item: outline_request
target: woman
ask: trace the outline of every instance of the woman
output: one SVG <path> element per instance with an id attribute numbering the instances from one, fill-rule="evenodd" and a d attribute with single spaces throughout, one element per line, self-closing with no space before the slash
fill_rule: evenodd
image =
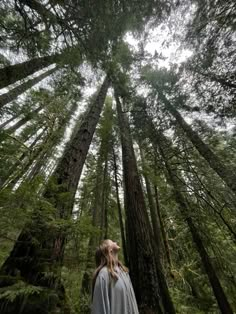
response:
<path id="1" fill-rule="evenodd" d="M 104 240 L 97 250 L 95 255 L 97 268 L 95 271 L 93 279 L 93 291 L 92 310 L 92 314 L 139 314 L 135 296 L 131 281 L 128 273 L 128 269 L 122 265 L 122 264 L 118 259 L 118 252 L 120 248 L 117 243 L 110 240 Z"/>

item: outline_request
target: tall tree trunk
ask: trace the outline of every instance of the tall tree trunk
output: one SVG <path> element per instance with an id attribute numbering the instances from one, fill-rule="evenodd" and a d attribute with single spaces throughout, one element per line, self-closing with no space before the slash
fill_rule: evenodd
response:
<path id="1" fill-rule="evenodd" d="M 155 197 L 157 213 L 159 218 L 161 230 L 162 237 L 165 250 L 165 252 L 168 264 L 169 264 L 170 269 L 172 268 L 172 264 L 170 250 L 167 236 L 163 222 L 161 215 L 160 207 L 159 203 L 159 199 L 157 187 L 155 184 L 154 189 Z"/>
<path id="2" fill-rule="evenodd" d="M 1 189 L 8 188 L 13 188 L 15 185 L 23 176 L 30 168 L 35 160 L 40 159 L 44 152 L 44 148 L 43 145 L 46 145 L 48 140 L 48 137 L 37 150 L 34 150 L 27 160 L 23 161 L 20 168 L 19 169 L 17 168 L 12 167 L 9 172 L 7 177 L 1 181 L 0 186 Z"/>
<path id="3" fill-rule="evenodd" d="M 168 289 L 164 289 L 164 282 L 160 280 L 161 270 L 157 264 L 156 250 L 152 246 L 151 226 L 149 221 L 143 193 L 139 177 L 136 160 L 133 147 L 132 139 L 130 134 L 129 125 L 122 111 L 122 110 L 119 98 L 117 95 L 116 100 L 119 126 L 121 135 L 122 153 L 123 166 L 125 186 L 125 205 L 127 221 L 127 227 L 128 235 L 127 239 L 129 248 L 129 264 L 136 294 L 141 313 L 162 313 L 158 292 L 161 288 L 163 307 L 166 313 L 175 313 L 172 301 L 169 294 Z M 163 298 L 164 293 L 166 298 Z"/>
<path id="4" fill-rule="evenodd" d="M 33 148 L 33 150 L 28 157 L 28 159 L 25 153 L 9 171 L 6 177 L 1 179 L 0 188 L 7 187 L 12 187 L 13 188 L 16 183 L 26 174 L 33 164 L 33 168 L 30 172 L 29 176 L 26 177 L 29 179 L 31 175 L 31 179 L 33 174 L 33 173 L 36 168 L 40 171 L 41 167 L 46 163 L 47 157 L 49 157 L 52 151 L 54 145 L 57 145 L 61 140 L 61 135 L 62 137 L 66 126 L 77 107 L 77 105 L 73 104 L 65 116 L 60 119 L 57 129 L 50 132 L 46 135 L 42 142 L 40 146 L 34 149 L 34 146 L 30 145 L 30 148 Z M 15 128 L 20 127 L 20 124 L 25 122 L 30 118 L 32 113 L 30 114 L 21 120 L 20 120 L 15 124 Z M 38 111 L 43 107 L 39 107 L 34 111 Z M 42 134 L 47 130 L 47 126 Z M 9 132 L 10 127 L 7 131 Z M 22 157 L 26 157 L 25 159 Z"/>
<path id="5" fill-rule="evenodd" d="M 8 128 L 7 130 L 8 134 L 12 134 L 13 133 L 18 129 L 25 124 L 30 120 L 38 113 L 42 110 L 45 105 L 40 105 L 40 106 L 31 112 L 28 113 L 22 118 L 13 125 Z"/>
<path id="6" fill-rule="evenodd" d="M 166 169 L 168 174 L 167 178 L 170 182 L 173 187 L 173 191 L 175 198 L 176 202 L 179 206 L 180 211 L 186 221 L 190 231 L 194 243 L 201 259 L 204 268 L 207 275 L 213 291 L 218 304 L 222 314 L 233 314 L 233 310 L 232 310 L 225 293 L 221 285 L 218 277 L 212 264 L 209 256 L 199 233 L 190 214 L 192 212 L 185 200 L 179 188 L 179 184 L 174 173 L 169 164 L 166 157 L 159 137 L 155 137 L 158 147 L 165 164 Z M 167 141 L 162 133 L 162 139 L 165 140 L 165 144 Z"/>
<path id="7" fill-rule="evenodd" d="M 92 204 L 92 225 L 97 228 L 98 228 L 99 232 L 90 235 L 85 269 L 82 281 L 81 292 L 82 295 L 86 294 L 90 294 L 91 290 L 91 283 L 92 273 L 94 269 L 95 265 L 94 260 L 94 255 L 96 248 L 100 243 L 103 238 L 104 240 L 104 234 L 106 238 L 108 226 L 106 222 L 107 201 L 109 192 L 108 185 L 108 164 L 109 154 L 111 150 L 111 138 L 112 124 L 109 122 L 113 115 L 111 105 L 107 102 L 104 109 L 101 124 L 100 122 L 99 135 L 100 143 L 96 165 L 96 175 L 95 190 L 93 199 Z M 84 308 L 84 305 L 82 305 L 81 312 L 89 312 L 89 308 Z M 105 128 L 106 132 L 104 132 L 104 127 L 108 125 L 109 123 L 109 127 Z"/>
<path id="8" fill-rule="evenodd" d="M 35 298 L 34 303 L 29 296 L 24 305 L 24 313 L 42 313 L 42 306 L 45 313 L 49 313 L 54 309 L 62 308 L 65 301 L 65 295 L 64 288 L 60 280 L 60 270 L 63 259 L 67 230 L 66 226 L 59 228 L 50 224 L 51 219 L 44 215 L 44 209 L 40 207 L 33 212 L 32 220 L 23 230 L 20 234 L 9 256 L 1 267 L 0 274 L 0 287 L 7 287 L 17 281 L 16 275 L 20 274 L 21 280 L 27 283 L 48 289 L 47 298 L 46 303 L 41 292 Z M 110 82 L 108 76 L 104 81 L 92 105 L 89 109 L 77 132 L 74 135 L 66 147 L 65 152 L 58 165 L 44 193 L 45 199 L 52 204 L 55 209 L 55 218 L 69 219 L 72 213 L 75 195 L 82 170 L 100 115 Z M 1 299 L 0 304 L 5 311 L 0 313 L 13 313 L 17 312 L 20 295 L 14 302 L 10 303 L 5 299 Z"/>
<path id="9" fill-rule="evenodd" d="M 58 70 L 58 67 L 54 67 L 53 69 L 50 69 L 41 74 L 34 78 L 30 79 L 26 82 L 24 82 L 16 87 L 1 95 L 0 96 L 0 109 L 10 102 L 16 99 L 18 96 L 22 94 L 35 85 L 41 81 L 45 78 L 52 74 L 57 70 Z"/>
<path id="10" fill-rule="evenodd" d="M 117 205 L 118 211 L 120 228 L 121 232 L 122 246 L 123 251 L 124 259 L 126 265 L 129 265 L 127 250 L 126 243 L 125 234 L 125 230 L 122 215 L 122 211 L 119 194 L 119 185 L 118 180 L 117 167 L 116 156 L 114 148 L 113 149 L 113 154 L 114 172 L 115 183 L 116 195 Z"/>
<path id="11" fill-rule="evenodd" d="M 104 148 L 107 144 L 105 140 L 102 137 L 101 141 L 100 146 L 98 153 L 98 157 L 96 167 L 96 175 L 95 190 L 93 199 L 92 204 L 92 225 L 99 230 L 90 235 L 87 252 L 85 269 L 82 280 L 80 295 L 80 300 L 86 299 L 91 293 L 92 284 L 91 280 L 93 271 L 96 266 L 94 262 L 95 261 L 94 257 L 96 249 L 99 245 L 101 241 L 104 237 L 105 217 L 105 209 L 104 204 L 107 192 L 105 185 L 106 185 L 107 175 L 107 154 L 103 155 Z M 83 301 L 80 305 L 80 312 L 83 313 L 88 314 L 91 312 L 89 303 L 83 304 Z M 105 165 L 103 164 L 105 160 Z"/>
<path id="12" fill-rule="evenodd" d="M 166 258 L 169 265 L 169 266 L 170 271 L 172 267 L 172 263 L 170 249 L 167 235 L 163 221 L 161 213 L 159 198 L 158 188 L 155 182 L 153 189 L 154 187 L 155 202 L 156 206 L 157 214 L 159 218 L 160 225 L 163 243 L 164 245 Z M 154 172 L 156 177 L 157 175 L 157 164 L 158 166 L 157 160 L 157 156 L 156 151 L 155 149 L 154 156 Z"/>
<path id="13" fill-rule="evenodd" d="M 18 116 L 13 116 L 9 119 L 4 122 L 0 125 L 0 129 L 4 128 L 4 127 L 13 121 L 17 118 L 19 118 L 17 117 L 21 114 L 16 115 Z"/>
<path id="14" fill-rule="evenodd" d="M 102 211 L 103 215 L 101 222 L 102 222 L 101 227 L 102 232 L 103 234 L 103 238 L 106 239 L 108 238 L 108 199 L 108 159 L 107 161 L 108 157 L 107 155 L 106 157 L 104 169 L 103 178 L 103 183 L 102 202 Z"/>
<path id="15" fill-rule="evenodd" d="M 18 159 L 9 170 L 6 178 L 2 177 L 0 181 L 0 189 L 6 184 L 9 179 L 9 183 L 10 182 L 10 178 L 18 168 L 24 161 L 25 157 L 26 159 L 30 151 L 27 150 L 20 155 Z M 31 144 L 30 143 L 29 150 L 31 151 L 33 148 L 40 140 L 43 136 L 46 131 L 47 127 L 45 127 L 39 134 Z"/>
<path id="16" fill-rule="evenodd" d="M 61 54 L 57 54 L 35 58 L 24 62 L 13 65 L 10 65 L 6 67 L 0 69 L 0 89 L 12 84 L 31 75 L 36 72 L 54 63 L 56 63 L 60 60 L 63 55 L 63 53 Z"/>
<path id="17" fill-rule="evenodd" d="M 209 146 L 202 141 L 197 132 L 194 131 L 189 124 L 185 121 L 181 115 L 170 102 L 165 96 L 162 92 L 158 91 L 158 95 L 165 105 L 167 110 L 174 116 L 177 122 L 182 128 L 189 139 L 198 151 L 202 156 L 208 162 L 210 166 L 221 178 L 232 191 L 236 194 L 236 177 L 235 172 L 221 162 L 221 161 L 213 152 L 209 147 Z"/>
<path id="18" fill-rule="evenodd" d="M 158 273 L 160 285 L 160 292 L 161 296 L 164 301 L 162 302 L 167 302 L 168 298 L 170 298 L 163 267 L 161 261 L 162 261 L 163 253 L 163 247 L 162 242 L 160 222 L 159 218 L 152 194 L 151 184 L 147 175 L 145 172 L 145 161 L 141 143 L 139 143 L 140 152 L 142 164 L 144 172 L 144 178 L 147 191 L 147 194 L 148 200 L 151 216 L 151 221 L 152 223 L 155 242 L 155 248 L 157 252 L 156 257 L 156 261 L 159 271 L 159 275 Z"/>
<path id="19" fill-rule="evenodd" d="M 148 176 L 145 171 L 145 160 L 141 142 L 139 140 L 139 147 L 142 165 L 144 179 L 147 193 L 148 202 L 151 216 L 151 220 L 154 237 L 155 240 L 158 248 L 160 259 L 161 261 L 163 249 L 162 245 L 161 230 L 160 224 L 159 217 L 157 214 L 157 210 L 154 201 L 150 182 Z"/>
<path id="20" fill-rule="evenodd" d="M 102 232 L 101 231 L 101 213 L 102 209 L 101 190 L 101 186 L 100 182 L 103 170 L 101 157 L 97 159 L 96 173 L 96 180 L 95 193 L 94 198 L 92 204 L 92 223 L 93 227 L 99 228 L 100 234 L 99 236 L 97 233 L 91 234 L 88 245 L 85 270 L 83 275 L 80 295 L 84 295 L 89 295 L 91 291 L 91 277 L 94 267 L 95 269 L 94 260 L 94 255 L 96 247 L 98 246 L 100 241 Z M 84 308 L 83 303 L 81 309 L 80 307 L 81 312 L 89 312 L 89 308 Z"/>

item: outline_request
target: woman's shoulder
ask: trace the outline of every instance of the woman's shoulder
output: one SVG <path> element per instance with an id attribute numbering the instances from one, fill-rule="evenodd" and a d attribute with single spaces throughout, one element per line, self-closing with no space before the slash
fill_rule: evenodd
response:
<path id="1" fill-rule="evenodd" d="M 105 265 L 103 268 L 102 267 L 98 274 L 98 276 L 107 278 L 108 276 L 109 278 L 109 274 L 108 269 Z"/>

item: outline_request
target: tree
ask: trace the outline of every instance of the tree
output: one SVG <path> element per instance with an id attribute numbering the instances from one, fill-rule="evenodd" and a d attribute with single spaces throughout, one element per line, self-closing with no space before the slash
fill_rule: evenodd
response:
<path id="1" fill-rule="evenodd" d="M 144 117 L 146 121 L 146 127 L 148 131 L 149 137 L 154 131 L 155 135 L 155 138 L 152 134 L 150 139 L 155 148 L 157 146 L 161 156 L 167 172 L 166 176 L 173 188 L 173 192 L 176 202 L 183 217 L 186 221 L 188 226 L 197 250 L 199 254 L 204 268 L 206 272 L 213 291 L 217 301 L 222 313 L 233 313 L 233 311 L 222 286 L 217 275 L 203 242 L 191 215 L 192 210 L 189 206 L 187 202 L 184 198 L 181 192 L 181 181 L 178 180 L 178 176 L 175 171 L 170 165 L 167 157 L 163 148 L 164 143 L 171 147 L 171 142 L 160 132 L 154 130 L 156 129 L 151 119 L 147 114 L 146 109 L 144 104 Z"/>
<path id="2" fill-rule="evenodd" d="M 189 140 L 192 142 L 195 147 L 205 160 L 209 163 L 210 167 L 219 175 L 229 188 L 235 193 L 236 189 L 235 183 L 236 179 L 234 176 L 234 171 L 227 165 L 223 164 L 216 154 L 215 154 L 207 144 L 202 141 L 197 132 L 193 130 L 189 124 L 185 121 L 177 109 L 175 108 L 164 94 L 164 91 L 161 89 L 165 86 L 162 81 L 160 85 L 157 80 L 155 82 L 155 74 L 158 79 L 158 75 L 159 74 L 154 72 L 147 74 L 147 79 L 151 85 L 155 88 L 158 95 L 158 99 L 164 104 L 166 109 L 173 115 L 177 122 L 181 127 L 184 131 Z M 168 76 L 170 74 L 163 74 Z M 169 86 L 166 88 L 169 89 Z M 181 99 L 181 97 L 178 98 Z"/>
<path id="3" fill-rule="evenodd" d="M 47 311 L 58 306 L 62 308 L 65 301 L 65 292 L 58 276 L 60 272 L 60 266 L 63 259 L 63 255 L 66 237 L 65 227 L 61 228 L 53 225 L 48 226 L 42 214 L 45 208 L 41 202 L 41 208 L 35 211 L 32 218 L 32 221 L 20 234 L 13 249 L 1 268 L 1 287 L 8 287 L 15 283 L 14 274 L 20 273 L 26 284 L 47 288 L 49 296 L 53 297 L 52 293 L 57 293 L 58 297 L 52 304 L 48 304 Z M 109 80 L 107 76 L 102 85 L 100 90 L 95 98 L 78 130 L 73 136 L 46 189 L 43 194 L 44 198 L 50 204 L 53 213 L 54 219 L 59 219 L 66 220 L 70 219 L 74 202 L 74 197 L 88 150 L 99 118 L 109 85 Z M 35 304 L 29 299 L 24 306 L 24 311 L 26 312 L 33 309 L 40 314 L 42 304 L 46 306 L 44 298 L 42 294 L 42 299 L 38 298 Z M 7 303 L 7 300 L 2 299 L 1 302 L 2 309 L 7 313 L 18 307 L 19 298 L 16 298 L 15 302 L 11 304 Z M 47 275 L 47 271 L 51 271 L 52 275 Z M 48 265 L 44 263 L 46 258 Z"/>
<path id="4" fill-rule="evenodd" d="M 139 177 L 131 136 L 129 132 L 129 126 L 122 113 L 122 110 L 119 98 L 116 96 L 118 118 L 121 135 L 122 153 L 125 187 L 125 204 L 127 223 L 127 243 L 129 251 L 129 262 L 134 286 L 141 312 L 146 313 L 150 312 L 151 313 L 162 312 L 159 299 L 158 291 L 161 289 L 161 293 L 164 310 L 170 313 L 175 313 L 175 311 L 164 278 L 161 277 L 161 269 L 157 267 L 157 262 L 158 258 L 154 256 L 157 253 L 151 245 L 152 241 L 151 232 L 150 234 L 151 227 L 149 222 L 143 193 Z M 139 277 L 141 273 L 143 277 Z M 159 280 L 159 288 L 157 283 Z"/>
<path id="5" fill-rule="evenodd" d="M 59 68 L 55 67 L 52 69 L 48 70 L 36 77 L 31 79 L 27 80 L 27 82 L 24 82 L 18 86 L 17 86 L 6 93 L 2 94 L 0 97 L 0 109 L 10 102 L 14 100 L 19 96 L 32 87 L 41 81 L 45 78 L 54 73 L 54 72 Z"/>

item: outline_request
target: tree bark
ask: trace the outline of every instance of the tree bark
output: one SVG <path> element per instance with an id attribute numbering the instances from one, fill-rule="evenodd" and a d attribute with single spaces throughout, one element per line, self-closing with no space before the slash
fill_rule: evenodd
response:
<path id="1" fill-rule="evenodd" d="M 102 236 L 102 228 L 101 230 L 102 224 L 102 191 L 103 187 L 101 184 L 101 178 L 104 171 L 102 163 L 101 152 L 101 145 L 100 147 L 96 167 L 96 175 L 95 190 L 93 198 L 91 212 L 92 210 L 92 226 L 98 228 L 98 232 L 91 234 L 88 245 L 85 270 L 83 275 L 80 295 L 89 295 L 91 291 L 91 283 L 92 273 L 95 267 L 94 258 L 94 253 L 101 240 Z M 89 308 L 84 308 L 84 304 L 82 309 L 81 307 L 81 312 L 89 312 Z"/>
<path id="2" fill-rule="evenodd" d="M 113 154 L 114 172 L 115 183 L 116 195 L 117 205 L 118 211 L 120 228 L 121 232 L 122 246 L 123 251 L 124 259 L 126 265 L 129 265 L 127 250 L 126 243 L 125 234 L 125 230 L 122 215 L 122 211 L 119 194 L 119 185 L 118 180 L 117 169 L 116 156 L 114 148 L 113 149 Z"/>
<path id="3" fill-rule="evenodd" d="M 101 229 L 103 234 L 103 238 L 106 239 L 108 238 L 108 198 L 108 160 L 108 156 L 106 156 L 105 164 L 103 174 L 103 182 L 102 201 L 102 212 Z"/>
<path id="4" fill-rule="evenodd" d="M 159 218 L 157 214 L 157 210 L 153 199 L 151 185 L 148 176 L 145 172 L 145 162 L 144 155 L 141 142 L 139 142 L 139 147 L 142 165 L 144 179 L 147 193 L 148 202 L 151 216 L 151 220 L 154 237 L 155 240 L 159 251 L 158 253 L 161 261 L 163 249 L 162 244 L 161 233 L 160 228 L 161 230 Z"/>
<path id="5" fill-rule="evenodd" d="M 105 136 L 105 138 L 100 135 L 101 140 L 96 165 L 96 175 L 95 190 L 93 199 L 92 204 L 92 225 L 98 229 L 98 233 L 96 232 L 90 235 L 87 253 L 85 270 L 83 275 L 80 296 L 81 294 L 81 300 L 86 296 L 91 295 L 91 280 L 93 271 L 96 266 L 94 257 L 96 248 L 97 248 L 102 240 L 107 238 L 107 228 L 106 219 L 107 195 L 108 191 L 107 189 L 108 169 L 108 165 L 109 135 Z M 80 313 L 90 313 L 90 307 L 82 303 L 80 306 Z"/>
<path id="6" fill-rule="evenodd" d="M 189 124 L 185 121 L 181 115 L 170 102 L 165 96 L 162 92 L 158 91 L 159 96 L 165 105 L 167 110 L 173 115 L 177 122 L 182 128 L 189 139 L 201 155 L 208 163 L 213 170 L 218 174 L 228 187 L 232 190 L 235 195 L 236 193 L 236 176 L 234 171 L 222 163 L 220 159 L 214 153 L 209 147 L 209 146 L 202 141 L 197 132 L 194 131 Z"/>
<path id="7" fill-rule="evenodd" d="M 161 230 L 162 237 L 165 249 L 165 250 L 167 261 L 171 270 L 172 267 L 171 255 L 170 250 L 167 235 L 165 229 L 161 215 L 159 201 L 157 186 L 155 184 L 154 188 L 156 204 L 157 213 L 159 218 Z"/>
<path id="8" fill-rule="evenodd" d="M 18 273 L 24 282 L 48 289 L 47 302 L 43 302 L 41 293 L 36 297 L 36 302 L 32 303 L 29 296 L 24 305 L 25 313 L 42 313 L 42 305 L 45 313 L 50 313 L 51 310 L 63 307 L 65 301 L 64 288 L 60 280 L 60 271 L 63 258 L 67 230 L 66 226 L 59 228 L 50 224 L 51 220 L 43 215 L 43 208 L 39 207 L 33 214 L 32 220 L 23 230 L 20 234 L 9 256 L 1 267 L 0 274 L 0 286 L 5 288 L 18 280 L 16 276 Z M 104 81 L 92 105 L 88 111 L 78 130 L 67 145 L 65 152 L 58 165 L 44 193 L 44 198 L 55 207 L 55 218 L 70 219 L 74 202 L 74 198 L 88 150 L 96 128 L 110 82 L 108 76 Z M 12 313 L 17 312 L 19 299 L 17 297 L 14 303 L 8 304 L 7 300 L 1 299 L 0 306 L 7 311 L 2 313 L 8 313 L 7 309 L 11 308 Z M 56 302 L 52 302 L 50 292 L 54 297 L 54 301 L 57 294 Z"/>
<path id="9" fill-rule="evenodd" d="M 13 65 L 8 66 L 0 69 L 0 89 L 12 84 L 31 75 L 36 72 L 54 63 L 56 63 L 60 60 L 63 55 L 63 53 L 61 54 L 57 54 L 35 58 L 24 62 Z"/>
<path id="10" fill-rule="evenodd" d="M 140 313 L 162 313 L 158 292 L 161 288 L 161 292 L 166 294 L 166 299 L 162 298 L 162 304 L 166 313 L 175 313 L 172 301 L 169 295 L 168 290 L 164 290 L 163 283 L 160 277 L 161 273 L 161 268 L 158 269 L 156 251 L 152 244 L 151 227 L 148 216 L 141 184 L 139 177 L 136 160 L 134 152 L 133 145 L 128 123 L 122 112 L 120 101 L 118 96 L 116 94 L 116 100 L 119 126 L 121 135 L 122 153 L 125 189 L 125 208 L 126 212 L 128 237 L 127 238 L 129 250 L 129 264 L 131 272 L 131 275 L 140 310 Z"/>
<path id="11" fill-rule="evenodd" d="M 48 70 L 36 77 L 28 80 L 27 82 L 24 82 L 18 86 L 1 95 L 0 96 L 0 109 L 4 107 L 5 105 L 14 100 L 20 95 L 27 91 L 29 89 L 53 73 L 57 70 L 58 70 L 58 67 L 54 67 L 53 69 Z"/>

